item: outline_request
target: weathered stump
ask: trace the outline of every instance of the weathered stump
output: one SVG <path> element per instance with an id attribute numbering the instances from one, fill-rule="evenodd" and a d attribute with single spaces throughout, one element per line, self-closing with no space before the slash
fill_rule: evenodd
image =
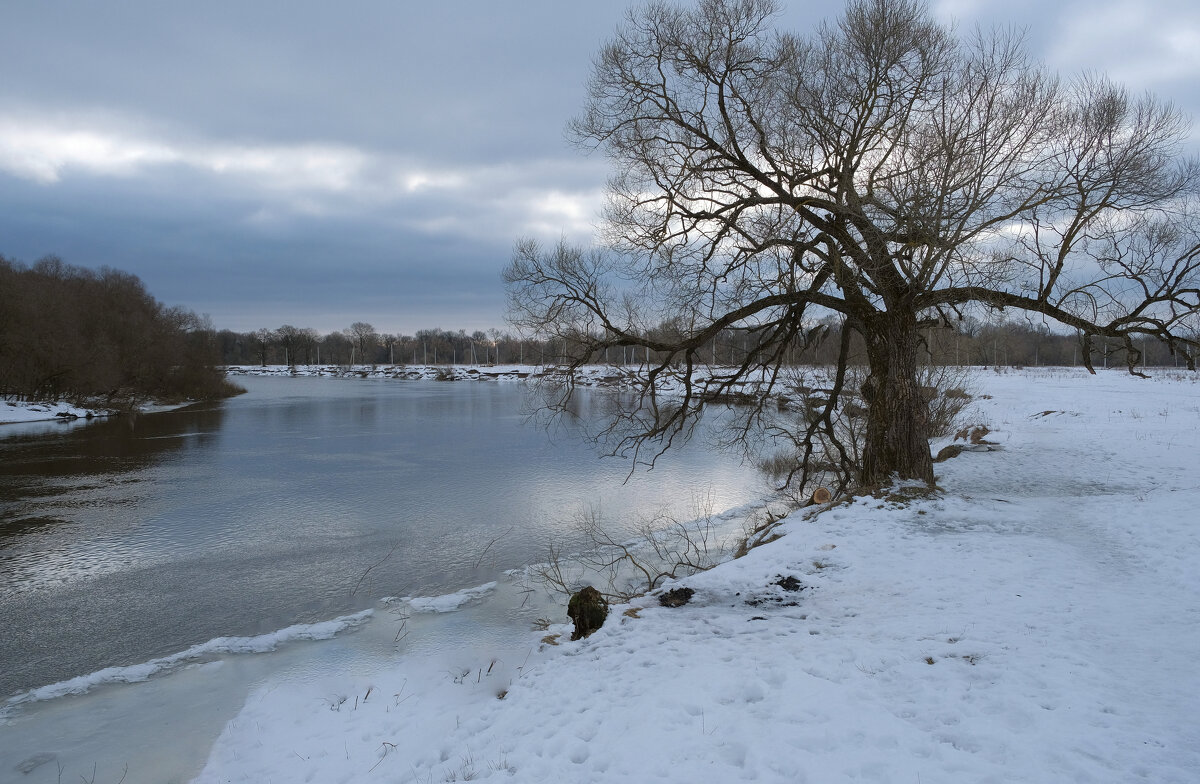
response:
<path id="1" fill-rule="evenodd" d="M 574 630 L 571 639 L 578 640 L 589 635 L 602 626 L 608 614 L 608 603 L 599 591 L 591 586 L 587 586 L 571 596 L 568 603 L 568 615 L 574 623 Z"/>

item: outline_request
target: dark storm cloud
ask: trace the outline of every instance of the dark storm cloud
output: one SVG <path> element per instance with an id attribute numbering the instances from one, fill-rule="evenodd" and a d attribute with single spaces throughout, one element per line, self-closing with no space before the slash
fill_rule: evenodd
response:
<path id="1" fill-rule="evenodd" d="M 216 325 L 240 329 L 291 323 L 330 331 L 364 319 L 387 331 L 501 326 L 503 298 L 499 274 L 518 235 L 586 240 L 601 201 L 607 165 L 565 144 L 562 127 L 581 105 L 591 58 L 624 14 L 625 2 L 269 3 L 225 2 L 189 4 L 118 0 L 104 3 L 9 2 L 0 7 L 0 253 L 28 261 L 51 252 L 74 264 L 124 268 L 140 276 L 159 299 L 211 314 Z M 1183 2 L 1064 4 L 1052 10 L 1025 0 L 945 0 L 932 8 L 965 31 L 977 23 L 1026 25 L 1035 54 L 1061 70 L 1105 69 L 1137 90 L 1152 89 L 1194 111 L 1198 106 L 1200 15 Z M 780 26 L 803 31 L 838 8 L 810 2 L 788 4 Z"/>

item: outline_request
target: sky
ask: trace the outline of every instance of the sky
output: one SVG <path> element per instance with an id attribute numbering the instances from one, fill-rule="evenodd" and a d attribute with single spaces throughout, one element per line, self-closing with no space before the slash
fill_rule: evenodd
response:
<path id="1" fill-rule="evenodd" d="M 610 163 L 569 144 L 563 127 L 580 111 L 593 55 L 612 34 L 630 4 L 605 0 L 569 4 L 560 0 L 409 2 L 398 0 L 166 3 L 156 0 L 0 3 L 0 255 L 30 264 L 51 253 L 78 267 L 109 266 L 135 273 L 158 300 L 209 315 L 216 327 L 242 331 L 290 324 L 329 332 L 365 320 L 381 331 L 410 334 L 421 328 L 504 329 L 504 293 L 500 274 L 520 236 L 587 243 L 596 225 Z M 1102 70 L 1137 92 L 1149 90 L 1200 118 L 1200 10 L 1191 0 L 1143 0 L 1052 3 L 1017 0 L 944 0 L 930 4 L 937 16 L 966 30 L 978 24 L 1026 26 L 1033 53 L 1063 74 Z M 787 1 L 778 26 L 803 33 L 840 10 L 838 3 Z"/>

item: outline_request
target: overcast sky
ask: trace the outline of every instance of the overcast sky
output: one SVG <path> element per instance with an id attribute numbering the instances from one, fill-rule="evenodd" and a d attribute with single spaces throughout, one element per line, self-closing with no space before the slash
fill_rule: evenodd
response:
<path id="1" fill-rule="evenodd" d="M 409 2 L 405 0 L 176 3 L 159 0 L 39 1 L 0 3 L 0 255 L 30 263 L 49 253 L 80 266 L 110 266 L 136 273 L 159 300 L 209 314 L 218 327 L 247 330 L 287 323 L 330 331 L 362 319 L 385 331 L 504 328 L 501 271 L 518 236 L 588 240 L 609 166 L 601 156 L 587 157 L 564 141 L 563 126 L 580 109 L 591 58 L 622 18 L 627 2 L 558 0 Z M 1147 0 L 1047 3 L 1022 0 L 949 0 L 932 4 L 939 16 L 963 26 L 1003 24 L 1026 26 L 1035 52 L 1062 73 L 1101 69 L 1135 90 L 1151 90 L 1200 118 L 1200 9 L 1193 0 Z M 779 25 L 800 32 L 841 9 L 836 2 L 789 2 Z"/>

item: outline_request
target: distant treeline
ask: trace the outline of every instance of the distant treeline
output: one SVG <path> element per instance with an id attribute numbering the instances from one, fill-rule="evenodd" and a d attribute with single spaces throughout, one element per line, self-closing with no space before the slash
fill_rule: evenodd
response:
<path id="1" fill-rule="evenodd" d="M 438 328 L 419 330 L 413 335 L 380 333 L 369 323 L 356 322 L 345 330 L 323 334 L 312 328 L 300 328 L 290 325 L 244 333 L 221 329 L 215 336 L 222 360 L 226 365 L 358 365 L 405 364 L 435 365 L 516 363 L 553 364 L 561 359 L 560 343 L 515 337 L 509 333 L 496 330 L 468 332 L 464 330 L 449 331 Z"/>
<path id="2" fill-rule="evenodd" d="M 0 256 L 0 396 L 29 400 L 64 399 L 125 408 L 146 400 L 171 401 L 224 397 L 240 391 L 225 380 L 211 325 L 186 309 L 165 307 L 151 296 L 137 276 L 105 267 L 97 271 L 66 264 L 56 257 L 46 257 L 30 267 Z"/>
<path id="3" fill-rule="evenodd" d="M 243 333 L 221 329 L 215 336 L 222 362 L 228 365 L 342 365 L 559 364 L 570 354 L 570 344 L 560 338 L 545 340 L 517 337 L 508 332 L 425 329 L 411 335 L 380 333 L 367 323 L 358 321 L 345 330 L 323 334 L 314 329 L 289 325 Z M 954 328 L 931 329 L 926 332 L 926 358 L 929 364 L 995 366 L 1082 366 L 1088 349 L 1078 334 L 1053 332 L 1047 324 L 1016 322 L 983 322 L 967 318 Z M 755 337 L 751 331 L 730 329 L 720 333 L 701 350 L 702 358 L 715 364 L 734 365 L 744 361 Z M 796 365 L 831 364 L 836 361 L 841 324 L 830 319 L 824 339 L 804 348 L 799 343 L 783 360 Z M 1093 338 L 1089 352 L 1094 367 L 1124 367 L 1127 353 L 1122 344 Z M 1143 355 L 1138 366 L 1172 366 L 1180 364 L 1163 343 L 1151 340 L 1134 344 Z M 593 357 L 593 362 L 617 365 L 638 365 L 647 361 L 645 348 L 610 348 L 606 354 Z M 653 339 L 659 330 L 650 330 L 646 336 Z M 661 359 L 652 352 L 649 360 Z"/>

